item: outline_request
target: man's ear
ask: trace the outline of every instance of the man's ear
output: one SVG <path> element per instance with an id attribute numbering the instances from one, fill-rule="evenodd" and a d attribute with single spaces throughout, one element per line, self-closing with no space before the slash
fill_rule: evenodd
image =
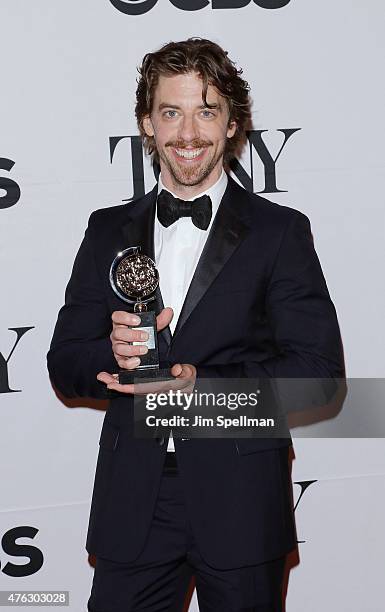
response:
<path id="1" fill-rule="evenodd" d="M 144 131 L 145 131 L 146 135 L 151 137 L 154 136 L 154 131 L 152 123 L 150 116 L 145 116 L 143 119 L 142 123 Z"/>
<path id="2" fill-rule="evenodd" d="M 227 138 L 232 138 L 234 135 L 236 131 L 237 127 L 237 125 L 235 121 L 230 121 L 228 125 L 227 134 Z"/>

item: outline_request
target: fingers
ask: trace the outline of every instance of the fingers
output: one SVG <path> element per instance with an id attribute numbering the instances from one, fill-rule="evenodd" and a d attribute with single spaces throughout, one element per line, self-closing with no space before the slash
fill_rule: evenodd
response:
<path id="1" fill-rule="evenodd" d="M 132 329 L 125 326 L 115 326 L 111 334 L 111 338 L 113 341 L 130 342 L 142 342 L 148 340 L 148 333 L 144 331 Z"/>
<path id="2" fill-rule="evenodd" d="M 136 314 L 123 311 L 114 311 L 112 314 L 112 320 L 115 328 L 124 328 L 128 326 L 137 326 L 141 323 L 140 316 Z M 159 331 L 168 326 L 172 319 L 174 315 L 172 308 L 166 307 L 161 311 L 157 317 L 157 330 Z"/>
<path id="3" fill-rule="evenodd" d="M 135 326 L 140 324 L 140 316 L 135 314 L 124 311 L 114 311 L 112 314 L 112 320 L 115 325 L 131 326 Z"/>
<path id="4" fill-rule="evenodd" d="M 160 331 L 169 325 L 174 315 L 172 308 L 168 307 L 166 307 L 161 311 L 157 317 L 157 331 Z"/>
<path id="5" fill-rule="evenodd" d="M 181 364 L 175 364 L 171 369 L 171 374 L 176 377 L 179 377 L 183 370 L 183 368 Z"/>
<path id="6" fill-rule="evenodd" d="M 132 343 L 145 342 L 150 338 L 146 331 L 132 329 L 131 326 L 139 326 L 141 321 L 140 315 L 123 311 L 115 311 L 112 313 L 113 329 L 110 335 L 112 345 L 112 349 L 116 360 L 120 368 L 131 370 L 136 368 L 140 363 L 140 356 L 148 353 L 148 347 L 144 344 L 140 345 Z M 165 308 L 157 317 L 157 329 L 161 330 L 169 324 L 173 316 L 173 310 L 170 308 Z"/>
<path id="7" fill-rule="evenodd" d="M 169 381 L 147 383 L 125 384 L 120 384 L 118 381 L 118 374 L 110 374 L 106 372 L 100 372 L 97 376 L 98 380 L 105 383 L 108 389 L 118 391 L 125 394 L 144 395 L 148 393 L 158 393 L 169 389 Z"/>
<path id="8" fill-rule="evenodd" d="M 196 369 L 193 365 L 189 364 L 176 364 L 172 367 L 171 372 L 171 374 L 176 377 L 180 379 L 196 378 Z"/>
<path id="9" fill-rule="evenodd" d="M 148 351 L 148 347 L 145 345 L 133 345 L 119 342 L 117 343 L 113 341 L 112 343 L 112 347 L 115 358 L 119 366 L 123 369 L 132 369 L 137 368 L 140 364 L 140 355 L 145 355 Z"/>
<path id="10" fill-rule="evenodd" d="M 101 382 L 105 383 L 107 388 L 113 390 L 118 391 L 122 393 L 128 394 L 132 394 L 134 391 L 134 384 L 129 384 L 123 385 L 118 382 L 118 374 L 112 374 L 102 371 L 97 374 L 97 380 L 101 381 Z"/>
<path id="11" fill-rule="evenodd" d="M 97 379 L 106 384 L 107 388 L 127 394 L 141 395 L 145 395 L 149 393 L 153 393 L 157 394 L 172 391 L 183 390 L 190 394 L 193 390 L 196 378 L 196 368 L 190 364 L 175 364 L 171 369 L 171 374 L 176 378 L 166 381 L 158 381 L 149 383 L 121 384 L 118 381 L 118 374 L 110 374 L 106 372 L 101 372 L 97 375 Z M 125 369 L 132 369 L 132 367 L 125 366 Z M 132 363 L 134 359 L 129 360 Z"/>
<path id="12" fill-rule="evenodd" d="M 113 383 L 107 384 L 107 388 L 114 391 L 118 391 L 118 392 L 131 395 L 134 394 L 134 385 L 132 384 L 121 384 L 116 381 Z"/>
<path id="13" fill-rule="evenodd" d="M 135 330 L 128 326 L 134 325 L 139 325 L 141 321 L 139 316 L 135 314 L 122 311 L 115 311 L 112 313 L 113 329 L 110 335 L 112 345 L 112 349 L 116 360 L 120 368 L 129 370 L 134 369 L 140 364 L 140 355 L 145 355 L 148 351 L 148 347 L 144 344 L 139 345 L 131 343 L 146 342 L 148 339 L 148 333 L 142 330 Z"/>
<path id="14" fill-rule="evenodd" d="M 132 370 L 137 368 L 140 364 L 140 358 L 136 357 L 128 358 L 130 357 L 120 357 L 115 354 L 115 358 L 120 368 L 123 369 Z"/>
<path id="15" fill-rule="evenodd" d="M 115 358 L 119 366 L 123 369 L 135 369 L 140 363 L 140 356 L 145 355 L 148 351 L 148 347 L 144 344 L 129 344 L 129 342 L 142 342 L 148 339 L 148 335 L 147 332 L 142 332 L 131 330 L 126 328 L 120 331 L 119 337 L 127 338 L 127 341 L 116 341 L 116 335 L 114 332 L 111 334 L 112 348 Z"/>
<path id="16" fill-rule="evenodd" d="M 134 386 L 134 391 L 135 395 L 146 395 L 150 393 L 153 394 L 165 393 L 170 390 L 170 389 L 174 381 L 155 381 L 153 382 L 148 382 L 136 383 Z"/>
<path id="17" fill-rule="evenodd" d="M 96 379 L 108 385 L 109 384 L 114 383 L 116 382 L 118 378 L 118 374 L 110 374 L 106 372 L 102 371 L 104 372 L 99 372 Z"/>
<path id="18" fill-rule="evenodd" d="M 131 326 L 138 326 L 141 322 L 140 315 L 123 311 L 115 311 L 112 313 L 113 329 L 110 336 L 112 344 L 112 348 L 116 361 L 121 369 L 133 370 L 140 365 L 140 356 L 144 355 L 148 352 L 148 348 L 144 343 L 148 340 L 149 336 L 146 331 L 132 329 Z M 172 370 L 172 375 L 181 379 L 186 379 L 194 377 L 195 368 L 187 364 L 175 364 Z M 168 326 L 172 319 L 174 314 L 171 308 L 165 307 L 157 317 L 157 330 L 159 331 Z"/>
<path id="19" fill-rule="evenodd" d="M 117 357 L 123 357 L 121 358 L 132 357 L 142 355 L 148 353 L 148 347 L 145 345 L 133 345 L 125 343 L 117 342 L 113 342 L 113 351 Z"/>

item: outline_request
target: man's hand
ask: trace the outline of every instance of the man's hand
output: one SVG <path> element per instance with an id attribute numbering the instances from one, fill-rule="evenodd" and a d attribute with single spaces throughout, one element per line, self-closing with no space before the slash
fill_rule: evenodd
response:
<path id="1" fill-rule="evenodd" d="M 138 315 L 123 311 L 113 311 L 112 316 L 113 328 L 110 337 L 112 344 L 113 353 L 118 364 L 121 369 L 135 369 L 140 363 L 140 356 L 148 352 L 147 346 L 143 345 L 132 345 L 131 342 L 144 342 L 148 340 L 148 332 L 132 329 L 129 327 L 140 325 L 140 314 Z M 169 325 L 173 317 L 173 310 L 170 308 L 164 308 L 156 318 L 157 324 L 157 331 L 160 331 Z M 100 379 L 98 374 L 98 381 Z"/>
<path id="2" fill-rule="evenodd" d="M 120 368 L 131 370 L 136 368 L 140 363 L 140 355 L 149 352 L 146 346 L 128 344 L 134 342 L 145 342 L 148 338 L 148 333 L 127 327 L 140 325 L 140 315 L 133 314 L 123 311 L 116 311 L 112 313 L 113 328 L 110 337 L 115 358 Z M 189 364 L 176 364 L 171 368 L 171 373 L 175 378 L 175 380 L 152 383 L 130 384 L 123 385 L 118 383 L 118 374 L 112 374 L 105 372 L 99 372 L 97 376 L 98 380 L 106 384 L 106 388 L 128 394 L 141 394 L 163 392 L 170 390 L 184 389 L 186 393 L 193 391 L 196 377 L 196 368 Z M 160 331 L 169 325 L 173 317 L 173 312 L 171 308 L 164 308 L 157 317 L 157 331 Z"/>

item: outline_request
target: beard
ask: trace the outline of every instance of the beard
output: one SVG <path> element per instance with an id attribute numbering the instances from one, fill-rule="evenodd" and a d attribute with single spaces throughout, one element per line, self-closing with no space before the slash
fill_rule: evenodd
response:
<path id="1" fill-rule="evenodd" d="M 188 143 L 180 140 L 166 143 L 164 148 L 159 152 L 159 156 L 169 171 L 175 185 L 190 186 L 195 186 L 203 183 L 213 170 L 223 156 L 225 148 L 225 143 L 215 152 L 211 156 L 206 154 L 204 160 L 190 163 L 190 164 L 178 163 L 172 153 L 168 156 L 167 149 L 174 148 L 183 149 L 189 146 L 195 148 L 202 148 L 206 149 L 211 146 L 213 142 L 197 139 Z"/>

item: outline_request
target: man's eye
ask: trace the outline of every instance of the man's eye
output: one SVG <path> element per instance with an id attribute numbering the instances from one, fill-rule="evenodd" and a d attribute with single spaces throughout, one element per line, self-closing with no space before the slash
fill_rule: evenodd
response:
<path id="1" fill-rule="evenodd" d="M 164 113 L 167 118 L 173 118 L 177 116 L 177 112 L 174 110 L 169 110 Z"/>
<path id="2" fill-rule="evenodd" d="M 203 109 L 202 112 L 202 116 L 206 118 L 210 118 L 215 116 L 214 112 L 213 112 L 208 109 Z"/>

